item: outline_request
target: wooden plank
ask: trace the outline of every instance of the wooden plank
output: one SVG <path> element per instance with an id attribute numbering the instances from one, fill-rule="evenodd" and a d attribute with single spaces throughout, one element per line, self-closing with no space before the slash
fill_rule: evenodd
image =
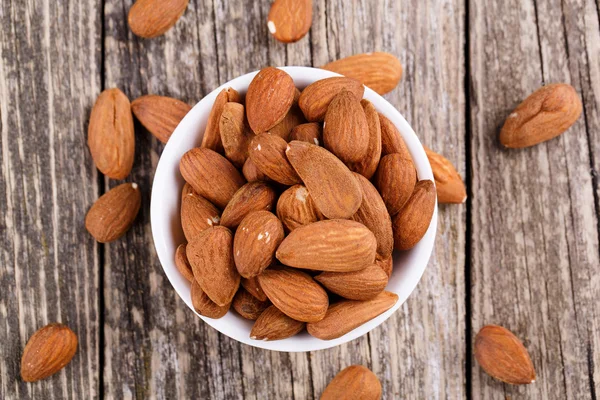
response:
<path id="1" fill-rule="evenodd" d="M 598 80 L 593 83 L 592 76 L 598 76 L 598 35 L 597 4 L 585 0 L 561 2 L 511 1 L 502 2 L 486 1 L 470 2 L 472 160 L 473 181 L 472 216 L 472 317 L 473 335 L 483 324 L 495 323 L 507 327 L 523 340 L 532 356 L 538 377 L 535 384 L 519 387 L 503 385 L 484 374 L 474 361 L 472 370 L 473 398 L 503 399 L 507 396 L 552 399 L 575 399 L 596 398 L 599 350 L 598 310 L 596 306 L 600 291 L 597 269 L 599 264 L 598 229 L 597 182 L 593 176 L 594 158 L 598 149 L 593 139 L 598 127 Z M 557 81 L 572 83 L 583 97 L 586 113 L 565 135 L 548 142 L 525 150 L 502 150 L 497 140 L 497 134 L 505 118 L 518 103 L 542 84 Z"/>
<path id="2" fill-rule="evenodd" d="M 98 285 L 99 265 L 97 245 L 84 229 L 85 213 L 98 196 L 97 174 L 86 145 L 87 120 L 91 106 L 100 89 L 100 10 L 96 1 L 35 2 L 37 1 L 4 1 L 0 3 L 0 203 L 0 288 L 0 317 L 3 322 L 0 333 L 0 399 L 70 399 L 93 398 L 99 396 L 99 332 Z M 59 373 L 43 381 L 31 384 L 22 381 L 20 375 L 20 360 L 25 343 L 35 331 L 52 321 L 66 323 L 78 335 L 79 347 L 73 361 Z"/>

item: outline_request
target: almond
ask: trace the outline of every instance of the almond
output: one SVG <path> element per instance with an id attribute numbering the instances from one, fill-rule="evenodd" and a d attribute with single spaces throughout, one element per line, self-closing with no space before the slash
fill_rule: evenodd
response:
<path id="1" fill-rule="evenodd" d="M 352 217 L 353 220 L 361 223 L 371 230 L 377 239 L 377 254 L 385 258 L 390 257 L 392 253 L 394 244 L 391 218 L 388 212 L 385 204 L 378 191 L 368 179 L 361 175 L 355 173 L 355 177 L 361 186 L 363 200 L 359 209 Z"/>
<path id="2" fill-rule="evenodd" d="M 283 224 L 286 231 L 290 232 L 299 227 L 319 220 L 324 219 L 323 215 L 318 211 L 307 189 L 302 185 L 296 185 L 291 187 L 282 193 L 277 203 L 277 215 Z"/>
<path id="3" fill-rule="evenodd" d="M 289 140 L 290 134 L 293 128 L 297 126 L 306 122 L 303 114 L 297 104 L 294 104 L 290 109 L 290 110 L 282 121 L 269 130 L 270 134 L 281 137 L 283 139 L 287 142 Z"/>
<path id="4" fill-rule="evenodd" d="M 393 272 L 393 258 L 394 257 L 390 256 L 387 258 L 383 259 L 378 256 L 375 263 L 385 272 L 388 277 L 389 278 L 390 278 Z"/>
<path id="5" fill-rule="evenodd" d="M 224 316 L 228 311 L 230 307 L 230 303 L 223 306 L 220 306 L 214 303 L 206 294 L 202 289 L 198 283 L 194 279 L 191 286 L 191 296 L 192 304 L 196 312 L 201 315 L 209 318 L 218 319 Z"/>
<path id="6" fill-rule="evenodd" d="M 100 243 L 107 243 L 115 240 L 124 235 L 133 223 L 139 211 L 141 204 L 141 195 L 137 184 L 133 183 L 125 183 L 111 189 L 97 200 L 87 213 L 85 221 L 86 230 Z"/>
<path id="7" fill-rule="evenodd" d="M 261 172 L 249 157 L 244 164 L 242 171 L 245 178 L 248 182 L 265 181 L 272 181 L 268 176 Z"/>
<path id="8" fill-rule="evenodd" d="M 276 201 L 276 193 L 274 189 L 267 184 L 262 182 L 251 182 L 241 187 L 232 198 L 223 212 L 221 220 L 221 225 L 233 229 L 237 227 L 240 223 L 250 212 L 255 211 L 264 210 L 269 211 L 273 209 Z"/>
<path id="9" fill-rule="evenodd" d="M 383 52 L 374 52 L 355 55 L 338 60 L 325 65 L 322 68 L 357 80 L 381 95 L 388 93 L 397 86 L 402 76 L 402 66 L 400 62 L 394 55 Z"/>
<path id="10" fill-rule="evenodd" d="M 350 91 L 342 90 L 331 102 L 327 110 L 325 117 L 323 131 L 323 138 L 324 146 L 341 160 L 346 163 L 362 161 L 366 157 L 369 144 L 369 129 L 364 111 L 358 99 Z"/>
<path id="11" fill-rule="evenodd" d="M 312 23 L 312 0 L 275 0 L 272 4 L 269 12 L 267 25 L 270 33 L 278 40 L 284 43 L 291 43 L 299 40 L 306 35 L 310 28 Z"/>
<path id="12" fill-rule="evenodd" d="M 519 339 L 511 332 L 505 328 L 495 325 L 487 325 L 482 328 L 476 336 L 474 348 L 475 357 L 484 371 L 494 378 L 513 385 L 528 384 L 535 382 L 536 375 L 534 367 L 528 352 Z"/>
<path id="13" fill-rule="evenodd" d="M 255 135 L 250 129 L 246 119 L 244 105 L 233 102 L 228 102 L 223 106 L 223 110 L 220 117 L 219 128 L 222 143 L 226 157 L 237 167 L 243 166 L 248 157 L 248 146 L 250 142 Z"/>
<path id="14" fill-rule="evenodd" d="M 253 131 L 257 134 L 259 134 L 267 131 L 282 121 L 290 109 L 293 103 L 296 91 L 293 80 L 289 74 L 282 70 L 272 67 L 267 67 L 258 72 L 250 84 L 246 96 L 246 108 L 248 121 Z"/>
<path id="15" fill-rule="evenodd" d="M 265 174 L 274 181 L 287 185 L 293 185 L 302 182 L 288 160 L 285 153 L 288 145 L 282 138 L 267 133 L 263 133 L 256 136 L 250 144 L 249 153 L 250 158 L 260 171 Z"/>
<path id="16" fill-rule="evenodd" d="M 375 185 L 379 191 L 390 215 L 393 216 L 397 214 L 408 200 L 412 194 L 417 180 L 416 170 L 412 161 L 404 158 L 399 154 L 390 154 L 383 157 L 380 162 L 374 180 Z"/>
<path id="17" fill-rule="evenodd" d="M 224 151 L 220 133 L 220 122 L 224 107 L 229 102 L 241 103 L 241 98 L 238 92 L 232 88 L 225 88 L 217 95 L 207 121 L 207 123 L 202 140 L 201 147 L 210 149 L 220 153 Z"/>
<path id="18" fill-rule="evenodd" d="M 193 193 L 190 193 L 182 199 L 181 208 L 181 222 L 183 231 L 187 241 L 190 242 L 201 233 L 213 226 L 219 225 L 220 221 L 220 212 L 212 203 L 200 196 Z"/>
<path id="19" fill-rule="evenodd" d="M 320 123 L 313 122 L 299 125 L 293 128 L 291 132 L 289 137 L 290 141 L 295 140 L 307 142 L 319 146 L 323 143 L 322 138 L 322 128 Z"/>
<path id="20" fill-rule="evenodd" d="M 439 203 L 464 203 L 467 197 L 465 186 L 460 176 L 450 161 L 441 155 L 424 146 L 425 151 L 429 160 L 434 176 L 438 200 Z"/>
<path id="21" fill-rule="evenodd" d="M 240 281 L 240 277 L 235 267 L 233 257 L 233 236 L 230 230 L 224 227 L 216 226 L 208 229 L 195 238 L 187 245 L 186 253 L 193 270 L 194 276 L 202 289 L 213 302 L 220 306 L 225 306 L 230 303 L 238 289 Z"/>
<path id="22" fill-rule="evenodd" d="M 188 0 L 137 0 L 130 9 L 128 16 L 128 24 L 133 33 L 143 38 L 153 38 L 162 35 L 173 26 L 184 13 L 188 5 Z"/>
<path id="23" fill-rule="evenodd" d="M 165 96 L 151 95 L 146 95 L 138 98 L 131 103 L 131 108 L 135 116 L 148 131 L 163 143 L 166 143 L 178 125 L 191 109 L 189 105 L 179 100 Z"/>
<path id="24" fill-rule="evenodd" d="M 424 180 L 417 183 L 410 198 L 399 213 L 393 218 L 392 223 L 394 234 L 394 245 L 397 250 L 408 250 L 415 246 L 422 238 L 428 230 L 433 214 L 435 208 L 436 198 L 436 191 L 433 182 L 429 180 Z"/>
<path id="25" fill-rule="evenodd" d="M 334 219 L 316 222 L 305 226 L 299 227 L 290 233 L 283 241 L 277 250 L 276 256 L 279 261 L 288 266 L 312 270 L 342 272 L 355 271 L 363 269 L 371 265 L 375 262 L 376 249 L 377 245 L 375 237 L 371 231 L 363 225 L 354 221 Z"/>
<path id="26" fill-rule="evenodd" d="M 304 329 L 306 324 L 303 322 L 294 320 L 283 313 L 274 306 L 270 306 L 261 314 L 254 324 L 250 333 L 250 338 L 256 340 L 281 340 L 295 335 Z"/>
<path id="27" fill-rule="evenodd" d="M 314 337 L 324 340 L 330 340 L 338 338 L 378 316 L 393 307 L 398 300 L 398 296 L 390 292 L 384 291 L 372 299 L 363 301 L 349 300 L 343 300 L 330 306 L 324 318 L 316 323 L 311 323 L 307 324 L 307 332 Z"/>
<path id="28" fill-rule="evenodd" d="M 250 294 L 256 298 L 261 301 L 265 301 L 268 299 L 264 293 L 261 288 L 257 278 L 253 277 L 253 278 L 241 278 L 241 284 Z"/>
<path id="29" fill-rule="evenodd" d="M 65 325 L 57 323 L 52 323 L 40 329 L 32 335 L 25 347 L 21 360 L 21 376 L 24 382 L 34 382 L 48 377 L 56 373 L 67 365 L 72 359 L 77 351 L 78 341 L 76 334 L 70 328 Z"/>
<path id="30" fill-rule="evenodd" d="M 326 217 L 331 219 L 340 218 L 349 218 L 356 213 L 362 201 L 362 194 L 360 186 L 349 169 L 334 155 L 325 149 L 309 143 L 297 141 L 291 141 L 288 146 L 286 153 L 288 159 L 306 186 L 319 211 Z"/>
<path id="31" fill-rule="evenodd" d="M 190 185 L 186 182 L 183 187 L 182 190 L 182 201 L 189 193 L 193 194 L 197 195 L 197 194 Z"/>
<path id="32" fill-rule="evenodd" d="M 176 250 L 175 257 L 175 264 L 177 268 L 184 278 L 190 282 L 194 281 L 194 277 L 192 268 L 188 261 L 186 253 L 186 244 L 184 243 L 178 246 Z"/>
<path id="33" fill-rule="evenodd" d="M 380 382 L 376 375 L 367 368 L 361 365 L 353 365 L 346 368 L 339 373 L 334 378 L 325 389 L 321 395 L 320 400 L 380 400 L 382 395 L 382 387 Z"/>
<path id="34" fill-rule="evenodd" d="M 323 285 L 326 289 L 347 299 L 354 300 L 367 300 L 375 297 L 385 289 L 388 281 L 388 276 L 378 265 L 374 264 L 362 270 L 349 272 L 324 272 L 314 277 L 314 279 Z"/>
<path id="35" fill-rule="evenodd" d="M 386 117 L 383 114 L 379 113 L 379 117 L 381 130 L 382 150 L 381 156 L 397 153 L 401 155 L 403 159 L 412 160 L 412 157 L 406 145 L 400 132 L 394 124 Z"/>
<path id="36" fill-rule="evenodd" d="M 183 155 L 180 162 L 180 170 L 183 177 L 192 187 L 197 193 L 208 200 L 219 208 L 223 210 L 238 189 L 245 184 L 245 181 L 236 168 L 225 158 L 212 150 L 205 148 L 194 148 Z"/>
<path id="37" fill-rule="evenodd" d="M 119 180 L 126 178 L 129 174 L 133 165 L 135 149 L 135 140 L 133 120 L 130 103 L 126 95 L 118 88 L 104 90 L 97 99 L 91 112 L 88 129 L 88 144 L 93 159 L 96 166 L 102 173 L 110 178 Z"/>
<path id="38" fill-rule="evenodd" d="M 298 103 L 307 120 L 311 122 L 319 122 L 324 120 L 328 107 L 333 99 L 344 89 L 353 93 L 357 100 L 361 100 L 364 93 L 364 86 L 358 81 L 350 78 L 342 77 L 333 77 L 317 81 L 311 84 L 303 90 Z"/>
<path id="39" fill-rule="evenodd" d="M 520 148 L 532 146 L 546 141 L 558 136 L 563 133 L 577 121 L 582 112 L 582 103 L 575 89 L 571 85 L 564 83 L 557 83 L 543 86 L 528 97 L 508 116 L 500 133 L 500 141 L 506 148 Z"/>
<path id="40" fill-rule="evenodd" d="M 260 301 L 242 288 L 238 290 L 238 291 L 233 300 L 232 305 L 236 312 L 246 319 L 252 320 L 256 320 L 266 308 L 268 308 L 270 304 L 268 301 Z"/>
<path id="41" fill-rule="evenodd" d="M 295 320 L 305 322 L 313 322 L 320 321 L 325 315 L 329 303 L 327 294 L 323 288 L 318 284 L 306 273 L 296 270 L 285 268 L 287 269 L 268 269 L 257 277 L 261 287 L 271 302 L 282 312 Z"/>
<path id="42" fill-rule="evenodd" d="M 251 278 L 258 275 L 271 264 L 274 258 L 276 249 L 284 238 L 284 232 L 282 224 L 276 216 L 270 212 L 266 211 L 255 211 L 247 215 L 241 222 L 236 232 L 233 245 L 235 264 L 241 276 L 245 278 Z"/>
<path id="43" fill-rule="evenodd" d="M 365 113 L 369 135 L 367 150 L 361 161 L 347 164 L 351 170 L 359 173 L 369 179 L 375 174 L 381 157 L 381 130 L 379 117 L 378 113 L 372 103 L 365 99 L 360 101 Z"/>

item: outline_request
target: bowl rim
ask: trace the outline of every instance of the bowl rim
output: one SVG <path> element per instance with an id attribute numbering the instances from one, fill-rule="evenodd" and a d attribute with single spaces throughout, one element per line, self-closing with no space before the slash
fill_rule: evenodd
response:
<path id="1" fill-rule="evenodd" d="M 165 241 L 174 233 L 165 234 L 165 225 L 173 227 L 173 220 L 165 223 L 164 186 L 176 181 L 183 182 L 178 166 L 180 157 L 178 150 L 186 139 L 198 145 L 203 134 L 206 117 L 202 121 L 201 114 L 208 114 L 217 95 L 225 88 L 232 87 L 244 94 L 252 78 L 260 71 L 257 70 L 240 76 L 221 85 L 199 101 L 181 121 L 171 136 L 159 158 L 152 185 L 151 195 L 150 218 L 153 242 L 162 268 L 177 294 L 190 309 L 206 323 L 221 333 L 237 341 L 254 347 L 285 352 L 301 352 L 321 350 L 334 347 L 363 336 L 387 320 L 406 300 L 417 286 L 428 264 L 432 253 L 437 227 L 438 208 L 436 200 L 433 216 L 426 234 L 414 248 L 406 252 L 393 252 L 394 272 L 388 283 L 396 281 L 400 288 L 400 293 L 390 290 L 399 296 L 395 305 L 390 309 L 339 338 L 327 341 L 314 338 L 304 332 L 299 340 L 298 336 L 275 341 L 250 340 L 248 328 L 242 329 L 231 323 L 231 312 L 221 319 L 213 319 L 202 316 L 195 311 L 191 303 L 189 282 L 185 280 L 174 265 L 174 250 L 171 255 L 169 249 L 174 247 Z M 429 179 L 433 181 L 433 174 L 423 146 L 410 125 L 399 111 L 384 98 L 366 86 L 363 98 L 370 100 L 377 110 L 391 120 L 400 132 L 413 158 L 419 179 Z M 294 66 L 278 67 L 291 75 L 298 87 L 319 80 L 340 75 L 333 72 L 311 67 Z M 181 185 L 177 197 L 177 215 L 179 215 Z M 176 162 L 176 175 L 172 174 L 173 162 Z M 195 138 L 190 138 L 190 129 L 196 132 Z M 402 264 L 401 271 L 397 271 L 396 263 Z"/>

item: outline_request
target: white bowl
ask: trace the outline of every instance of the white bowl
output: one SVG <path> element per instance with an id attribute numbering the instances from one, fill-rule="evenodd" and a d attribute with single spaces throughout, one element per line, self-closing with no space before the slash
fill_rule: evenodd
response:
<path id="1" fill-rule="evenodd" d="M 151 221 L 153 238 L 158 256 L 164 270 L 173 287 L 191 310 L 195 312 L 191 302 L 189 282 L 180 274 L 175 265 L 174 257 L 177 246 L 185 241 L 180 222 L 180 197 L 184 181 L 179 171 L 179 161 L 183 154 L 189 150 L 200 145 L 208 116 L 217 95 L 223 88 L 232 87 L 243 95 L 257 71 L 234 79 L 216 89 L 200 101 L 181 122 L 169 140 L 160 158 L 154 179 L 151 198 Z M 433 247 L 437 224 L 437 204 L 432 219 L 425 237 L 410 251 L 394 253 L 394 269 L 386 290 L 396 293 L 399 297 L 398 301 L 391 309 L 339 338 L 328 341 L 317 339 L 305 332 L 287 339 L 276 341 L 259 341 L 250 339 L 249 335 L 253 322 L 242 318 L 232 310 L 220 319 L 213 319 L 200 316 L 205 322 L 220 332 L 240 342 L 253 346 L 266 349 L 291 352 L 311 351 L 329 348 L 348 342 L 367 333 L 389 318 L 405 301 L 417 285 L 428 263 Z M 414 161 L 420 179 L 433 179 L 432 171 L 422 145 L 413 130 L 401 114 L 387 101 L 371 89 L 365 88 L 364 97 L 372 102 L 376 109 L 390 119 L 400 131 Z M 283 67 L 282 69 L 292 76 L 297 87 L 301 89 L 318 80 L 338 75 L 329 71 L 307 67 Z"/>

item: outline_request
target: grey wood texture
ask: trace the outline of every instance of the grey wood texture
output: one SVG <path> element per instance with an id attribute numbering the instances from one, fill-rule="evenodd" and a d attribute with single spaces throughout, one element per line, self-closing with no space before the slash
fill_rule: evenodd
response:
<path id="1" fill-rule="evenodd" d="M 272 39 L 265 24 L 270 0 L 192 0 L 180 21 L 162 37 L 149 40 L 136 38 L 125 23 L 132 0 L 11 1 L 0 2 L 0 188 L 0 285 L 0 398 L 76 398 L 318 399 L 326 384 L 343 368 L 356 362 L 370 367 L 382 382 L 384 399 L 437 399 L 486 398 L 595 399 L 600 387 L 600 332 L 597 303 L 600 298 L 598 201 L 600 65 L 599 5 L 591 0 L 506 1 L 424 0 L 315 0 L 312 30 L 300 42 L 286 46 Z M 376 50 L 392 52 L 401 59 L 405 71 L 399 87 L 385 97 L 403 113 L 423 142 L 450 159 L 466 179 L 470 195 L 467 205 L 441 206 L 435 252 L 417 289 L 392 318 L 366 336 L 333 349 L 309 353 L 277 353 L 240 344 L 208 327 L 181 302 L 163 273 L 153 247 L 149 219 L 150 191 L 154 172 L 163 146 L 136 122 L 136 159 L 130 178 L 142 187 L 143 207 L 133 228 L 120 241 L 98 246 L 85 231 L 83 222 L 87 209 L 100 194 L 119 183 L 103 178 L 95 169 L 86 144 L 87 119 L 94 100 L 103 88 L 118 87 L 132 99 L 150 93 L 176 97 L 193 104 L 225 81 L 268 65 L 321 65 L 344 56 Z M 503 151 L 496 140 L 499 127 L 515 105 L 544 82 L 565 81 L 574 85 L 584 101 L 585 114 L 567 134 L 529 150 Z M 481 326 L 491 323 L 503 324 L 522 338 L 530 351 L 538 374 L 538 383 L 518 388 L 501 384 L 483 373 L 472 356 L 472 339 Z M 74 361 L 53 378 L 26 385 L 19 377 L 20 354 L 31 333 L 53 320 L 67 323 L 79 335 L 80 345 Z"/>

